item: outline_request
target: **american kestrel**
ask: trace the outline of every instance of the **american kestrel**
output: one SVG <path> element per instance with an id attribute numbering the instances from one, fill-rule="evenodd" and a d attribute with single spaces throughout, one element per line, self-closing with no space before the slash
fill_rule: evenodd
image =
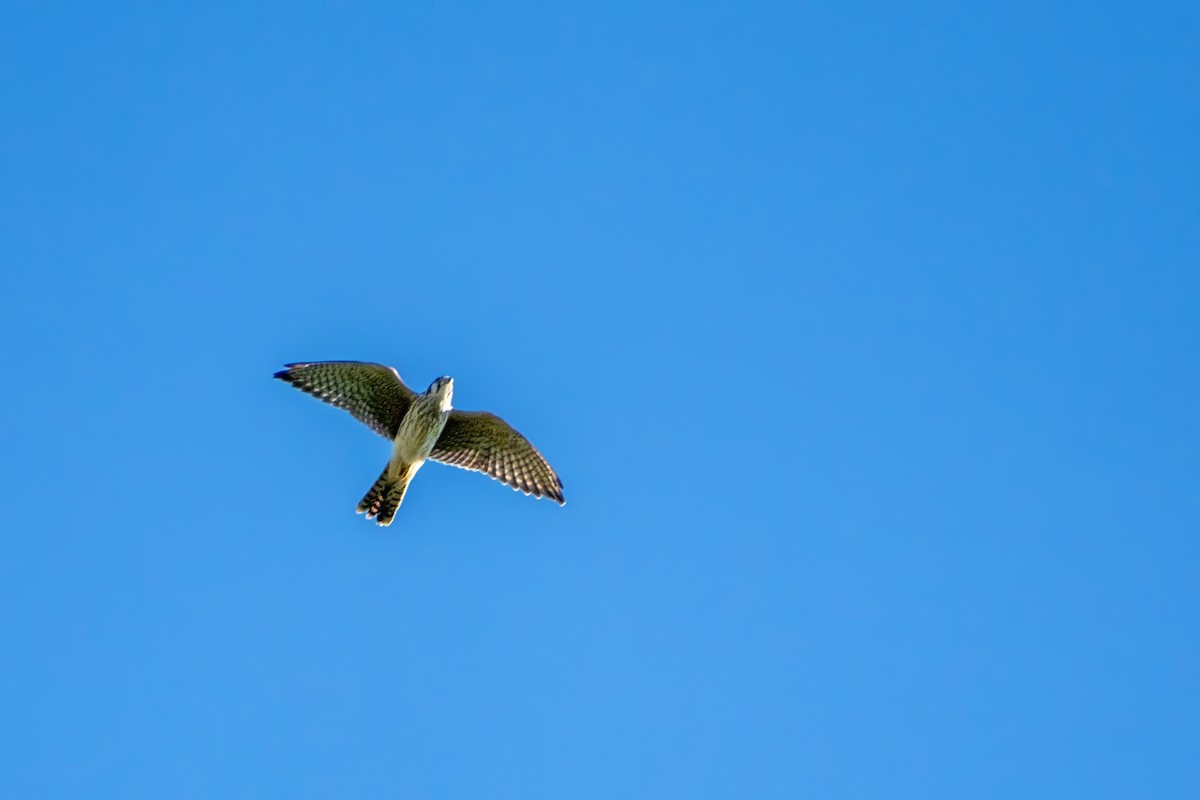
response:
<path id="1" fill-rule="evenodd" d="M 349 413 L 379 434 L 393 441 L 392 456 L 380 476 L 356 508 L 383 527 L 391 523 L 413 477 L 428 458 L 450 465 L 484 473 L 519 491 L 565 504 L 562 482 L 541 454 L 517 431 L 494 414 L 486 412 L 466 412 L 450 408 L 454 381 L 448 377 L 437 378 L 424 394 L 416 394 L 406 386 L 394 368 L 372 363 L 339 361 L 289 364 L 273 376 Z"/>

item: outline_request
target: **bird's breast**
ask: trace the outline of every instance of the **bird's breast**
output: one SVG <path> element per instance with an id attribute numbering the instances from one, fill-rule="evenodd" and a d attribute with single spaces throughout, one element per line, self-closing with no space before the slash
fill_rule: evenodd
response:
<path id="1" fill-rule="evenodd" d="M 428 457 L 444 428 L 449 415 L 449 411 L 442 412 L 440 402 L 430 397 L 431 402 L 414 402 L 400 424 L 394 443 L 394 458 L 398 458 L 406 463 L 414 463 Z"/>

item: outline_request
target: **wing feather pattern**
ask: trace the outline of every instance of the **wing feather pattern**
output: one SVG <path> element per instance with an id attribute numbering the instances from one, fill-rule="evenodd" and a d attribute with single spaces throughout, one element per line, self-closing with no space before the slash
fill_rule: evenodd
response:
<path id="1" fill-rule="evenodd" d="M 500 418 L 488 412 L 466 412 L 453 409 L 430 457 L 445 464 L 484 473 L 519 491 L 539 497 L 547 497 L 565 505 L 562 482 L 544 458 L 521 434 Z"/>
<path id="2" fill-rule="evenodd" d="M 286 364 L 286 369 L 275 373 L 274 377 L 290 384 L 296 388 L 336 407 L 344 409 L 377 433 L 389 439 L 395 439 L 400 423 L 416 395 L 403 383 L 395 369 L 381 364 L 343 361 Z"/>

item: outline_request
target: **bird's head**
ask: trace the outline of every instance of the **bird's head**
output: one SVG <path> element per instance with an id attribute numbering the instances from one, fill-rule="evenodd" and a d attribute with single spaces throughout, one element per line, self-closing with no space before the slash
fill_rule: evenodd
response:
<path id="1" fill-rule="evenodd" d="M 446 376 L 442 376 L 433 381 L 426 394 L 437 397 L 441 400 L 441 411 L 447 411 L 451 408 L 451 404 L 453 391 L 453 378 Z"/>

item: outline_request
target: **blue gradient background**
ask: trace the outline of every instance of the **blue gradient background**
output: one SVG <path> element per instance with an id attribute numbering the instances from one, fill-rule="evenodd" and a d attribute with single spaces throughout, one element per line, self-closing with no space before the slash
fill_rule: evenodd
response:
<path id="1" fill-rule="evenodd" d="M 6 797 L 857 798 L 1179 798 L 1200 796 L 1200 368 L 1200 16 L 1194 3 L 709 3 L 111 4 L 5 2 L 0 13 L 0 218 L 4 547 L 0 562 L 0 794 Z M 389 530 L 364 523 L 352 510 L 387 458 L 388 445 L 348 417 L 269 379 L 283 362 L 335 358 L 386 361 L 420 389 L 441 373 L 455 376 L 457 405 L 501 413 L 534 441 L 565 479 L 565 510 L 449 467 L 425 468 Z"/>

